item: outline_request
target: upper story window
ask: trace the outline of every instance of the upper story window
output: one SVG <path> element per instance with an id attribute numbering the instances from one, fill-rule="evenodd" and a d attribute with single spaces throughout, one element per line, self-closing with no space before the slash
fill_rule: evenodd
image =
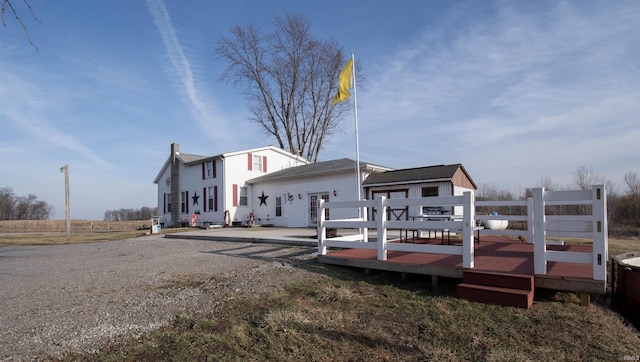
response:
<path id="1" fill-rule="evenodd" d="M 252 169 L 256 171 L 262 171 L 262 156 L 258 155 L 253 155 L 253 165 Z"/>
<path id="2" fill-rule="evenodd" d="M 202 178 L 204 179 L 215 178 L 216 176 L 216 165 L 215 160 L 209 160 L 211 161 L 207 161 L 202 164 Z"/>
<path id="3" fill-rule="evenodd" d="M 253 153 L 248 153 L 248 166 L 247 166 L 249 171 L 267 172 L 267 157 L 265 156 L 257 155 L 251 154 Z"/>
<path id="4" fill-rule="evenodd" d="M 215 177 L 214 169 L 215 165 L 214 161 L 210 161 L 206 162 L 206 178 L 211 178 Z"/>

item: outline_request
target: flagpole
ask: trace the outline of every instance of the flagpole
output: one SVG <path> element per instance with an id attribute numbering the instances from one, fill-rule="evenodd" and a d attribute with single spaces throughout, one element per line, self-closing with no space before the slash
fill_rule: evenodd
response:
<path id="1" fill-rule="evenodd" d="M 355 127 L 356 156 L 356 164 L 355 169 L 356 173 L 357 193 L 358 201 L 362 200 L 361 193 L 361 177 L 360 168 L 359 145 L 358 125 L 357 104 L 356 78 L 355 65 L 355 57 L 353 51 L 351 55 L 352 63 L 352 72 L 353 90 Z"/>
<path id="2" fill-rule="evenodd" d="M 360 167 L 359 144 L 358 124 L 357 107 L 357 95 L 356 82 L 355 59 L 354 52 L 352 52 L 352 65 L 354 105 L 355 132 L 356 144 L 356 184 L 358 201 L 362 201 L 361 190 L 361 176 Z M 359 228 L 359 233 L 362 237 L 361 241 L 366 242 L 368 241 L 368 228 Z M 366 213 L 366 209 L 358 207 L 358 218 L 363 218 Z"/>

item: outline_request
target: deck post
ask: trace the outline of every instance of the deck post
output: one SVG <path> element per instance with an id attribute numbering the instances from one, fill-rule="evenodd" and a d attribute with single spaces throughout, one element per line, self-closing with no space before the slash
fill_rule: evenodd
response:
<path id="1" fill-rule="evenodd" d="M 583 306 L 589 307 L 591 303 L 590 302 L 590 293 L 586 292 L 580 292 L 576 294 L 578 294 L 580 302 L 580 305 Z"/>
<path id="2" fill-rule="evenodd" d="M 322 198 L 319 198 L 318 203 L 318 208 L 317 206 L 318 213 L 317 217 L 318 217 L 317 231 L 318 239 L 318 255 L 326 255 L 327 251 L 326 243 L 326 229 L 325 222 L 324 201 Z"/>
<path id="3" fill-rule="evenodd" d="M 472 193 L 467 191 L 463 193 L 463 228 L 462 232 L 463 240 L 463 268 L 474 268 L 474 235 L 475 217 L 474 213 L 475 209 L 474 201 L 474 197 Z"/>
<path id="4" fill-rule="evenodd" d="M 535 188 L 532 190 L 533 202 L 533 215 L 534 223 L 528 227 L 534 229 L 528 232 L 533 233 L 534 251 L 534 273 L 537 275 L 547 275 L 546 246 L 546 229 L 545 225 L 546 221 L 545 211 L 544 188 Z"/>
<path id="5" fill-rule="evenodd" d="M 528 199 L 527 197 L 527 242 L 533 244 L 534 242 L 534 228 L 533 203 L 533 198 L 529 197 Z"/>
<path id="6" fill-rule="evenodd" d="M 378 196 L 376 200 L 377 220 L 377 259 L 383 261 L 387 261 L 387 255 L 386 244 L 387 238 L 386 219 L 387 215 L 386 196 Z"/>
<path id="7" fill-rule="evenodd" d="M 593 279 L 604 281 L 606 286 L 606 273 L 607 275 L 606 263 L 608 259 L 608 248 L 607 207 L 606 193 L 605 184 L 593 185 L 592 208 L 592 212 L 593 220 L 592 224 L 593 232 Z"/>

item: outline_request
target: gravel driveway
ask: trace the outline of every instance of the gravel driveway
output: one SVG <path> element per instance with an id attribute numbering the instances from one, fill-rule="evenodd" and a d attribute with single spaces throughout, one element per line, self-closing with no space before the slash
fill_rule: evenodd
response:
<path id="1" fill-rule="evenodd" d="M 152 235 L 139 238 L 99 243 L 49 246 L 0 247 L 0 360 L 35 359 L 50 356 L 61 356 L 68 352 L 92 352 L 109 343 L 140 334 L 169 324 L 177 314 L 215 310 L 216 303 L 232 298 L 240 298 L 279 288 L 285 283 L 303 278 L 310 273 L 304 268 L 294 267 L 315 262 L 316 248 L 288 247 L 271 244 L 166 239 L 161 236 Z"/>

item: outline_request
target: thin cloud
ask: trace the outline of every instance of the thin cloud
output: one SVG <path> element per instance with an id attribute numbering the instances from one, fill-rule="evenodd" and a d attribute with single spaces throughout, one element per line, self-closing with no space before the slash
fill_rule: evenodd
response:
<path id="1" fill-rule="evenodd" d="M 177 36 L 170 17 L 162 0 L 147 0 L 147 4 L 155 24 L 160 34 L 169 60 L 172 66 L 171 73 L 175 74 L 182 91 L 188 101 L 194 118 L 211 139 L 216 140 L 222 143 L 226 143 L 231 135 L 227 130 L 220 117 L 211 109 L 211 105 L 216 103 L 213 100 L 206 97 L 192 68 L 192 66 Z"/>
<path id="2" fill-rule="evenodd" d="M 54 94 L 44 89 L 51 89 L 43 84 L 34 84 L 16 75 L 5 74 L 0 82 L 0 99 L 6 102 L 0 109 L 0 116 L 18 126 L 32 136 L 36 137 L 47 144 L 54 144 L 61 148 L 69 150 L 79 156 L 104 167 L 113 167 L 110 163 L 100 157 L 90 148 L 86 146 L 69 133 L 62 130 L 54 125 L 50 118 L 54 114 L 58 114 L 65 103 L 64 99 L 56 98 Z M 39 74 L 44 78 L 45 74 Z"/>
<path id="3" fill-rule="evenodd" d="M 361 143 L 370 161 L 403 167 L 435 162 L 463 162 L 479 180 L 492 180 L 493 175 L 503 175 L 505 167 L 519 170 L 501 177 L 500 181 L 517 185 L 532 186 L 533 181 L 543 176 L 565 177 L 574 168 L 585 163 L 613 174 L 622 174 L 630 167 L 628 154 L 640 153 L 636 140 L 628 134 L 640 136 L 636 126 L 640 108 L 640 78 L 637 65 L 640 13 L 634 3 L 613 7 L 582 7 L 573 3 L 551 4 L 547 7 L 535 7 L 536 14 L 505 4 L 495 15 L 475 17 L 475 21 L 452 25 L 447 23 L 425 29 L 423 33 L 400 46 L 370 72 L 377 75 L 359 100 Z M 384 157 L 387 140 L 400 140 L 405 147 L 402 159 Z M 438 34 L 448 34 L 445 42 Z"/>

